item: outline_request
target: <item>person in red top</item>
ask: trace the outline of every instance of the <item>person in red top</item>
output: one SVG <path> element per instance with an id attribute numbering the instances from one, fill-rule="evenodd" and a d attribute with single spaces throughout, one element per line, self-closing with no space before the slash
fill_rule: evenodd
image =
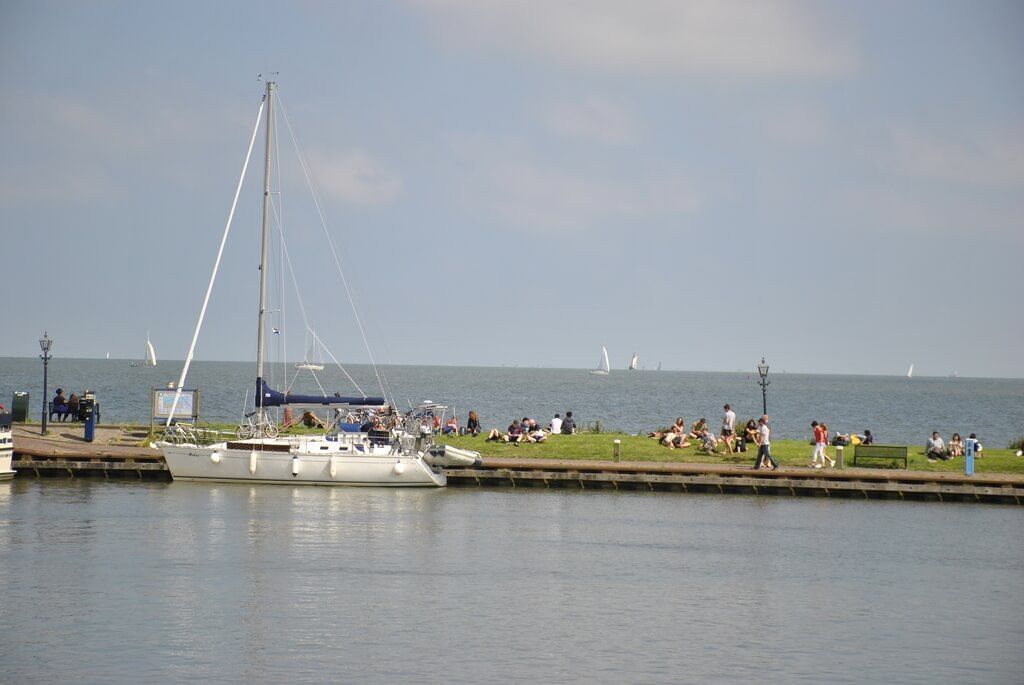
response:
<path id="1" fill-rule="evenodd" d="M 836 463 L 826 455 L 826 449 L 828 438 L 828 434 L 827 429 L 824 424 L 820 424 L 816 421 L 812 421 L 811 427 L 813 431 L 814 449 L 810 466 L 813 468 L 822 468 L 827 460 L 832 468 Z"/>

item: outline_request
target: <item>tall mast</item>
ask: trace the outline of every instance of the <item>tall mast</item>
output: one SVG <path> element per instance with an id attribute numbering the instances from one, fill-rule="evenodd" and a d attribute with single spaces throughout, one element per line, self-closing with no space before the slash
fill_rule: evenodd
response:
<path id="1" fill-rule="evenodd" d="M 263 412 L 263 388 L 265 333 L 266 278 L 270 208 L 271 178 L 271 152 L 274 123 L 273 96 L 277 83 L 269 80 L 266 85 L 267 116 L 266 123 L 264 181 L 260 273 L 259 304 L 257 346 L 257 375 L 256 408 L 261 417 Z"/>

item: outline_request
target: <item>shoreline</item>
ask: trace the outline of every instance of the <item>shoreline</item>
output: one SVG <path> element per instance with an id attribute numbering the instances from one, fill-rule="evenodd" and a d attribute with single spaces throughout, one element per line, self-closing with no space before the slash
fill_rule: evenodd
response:
<path id="1" fill-rule="evenodd" d="M 1024 505 L 1024 473 L 976 473 L 973 477 L 951 472 L 905 469 L 850 467 L 823 470 L 782 464 L 778 470 L 754 470 L 750 464 L 721 464 L 685 461 L 610 460 L 603 458 L 568 459 L 557 456 L 540 457 L 525 450 L 513 457 L 485 456 L 479 467 L 453 467 L 445 469 L 451 487 L 493 487 L 731 494 L 1006 504 Z M 161 452 L 147 447 L 90 443 L 60 435 L 32 436 L 23 424 L 16 424 L 14 467 L 17 471 L 15 480 L 59 478 L 127 479 L 172 482 Z M 563 446 L 577 436 L 568 436 Z M 103 427 L 111 433 L 118 434 L 113 428 Z"/>

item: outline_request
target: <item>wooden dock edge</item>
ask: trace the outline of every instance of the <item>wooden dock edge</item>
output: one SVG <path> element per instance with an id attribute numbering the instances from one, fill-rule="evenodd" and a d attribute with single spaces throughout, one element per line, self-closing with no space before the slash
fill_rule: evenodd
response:
<path id="1" fill-rule="evenodd" d="M 958 474 L 854 469 L 803 472 L 794 469 L 756 472 L 749 468 L 694 464 L 642 464 L 545 460 L 543 464 L 535 461 L 520 464 L 508 459 L 485 461 L 481 467 L 446 468 L 449 486 L 458 487 L 496 487 L 732 494 L 906 500 L 920 501 L 1024 504 L 1024 478 L 996 475 L 969 478 Z M 69 477 L 172 481 L 162 454 L 154 450 L 133 450 L 127 454 L 76 455 L 16 453 L 12 464 L 18 478 Z"/>

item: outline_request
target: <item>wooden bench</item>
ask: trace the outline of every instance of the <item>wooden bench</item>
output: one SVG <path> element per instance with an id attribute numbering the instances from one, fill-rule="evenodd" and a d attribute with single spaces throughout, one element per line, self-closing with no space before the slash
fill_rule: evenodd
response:
<path id="1" fill-rule="evenodd" d="M 856 465 L 858 459 L 902 459 L 904 463 L 904 468 L 908 468 L 908 446 L 884 445 L 867 445 L 859 444 L 854 446 L 854 459 L 853 464 Z"/>

